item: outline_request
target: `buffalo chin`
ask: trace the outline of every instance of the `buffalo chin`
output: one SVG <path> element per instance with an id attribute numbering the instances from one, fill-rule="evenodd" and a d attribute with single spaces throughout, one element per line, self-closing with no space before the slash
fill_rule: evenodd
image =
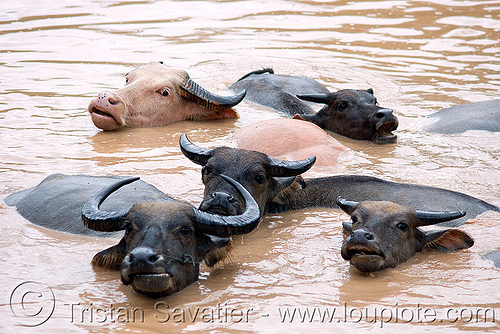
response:
<path id="1" fill-rule="evenodd" d="M 357 253 L 352 256 L 350 260 L 349 260 L 352 265 L 356 267 L 359 271 L 368 273 L 382 270 L 386 268 L 385 262 L 383 257 L 379 255 L 373 254 L 367 254 Z"/>
<path id="2" fill-rule="evenodd" d="M 396 143 L 397 141 L 397 135 L 393 134 L 389 131 L 385 132 L 382 132 L 382 134 L 378 132 L 376 133 L 373 141 L 377 144 L 387 144 Z"/>
<path id="3" fill-rule="evenodd" d="M 97 108 L 93 107 L 89 111 L 91 115 L 91 119 L 95 126 L 105 131 L 113 131 L 122 128 L 122 125 L 118 122 L 114 116 Z"/>
<path id="4" fill-rule="evenodd" d="M 131 277 L 132 282 L 130 282 L 133 290 L 141 294 L 153 297 L 158 297 L 167 296 L 177 292 L 173 281 L 172 276 L 166 273 L 160 274 L 138 274 Z"/>
<path id="5" fill-rule="evenodd" d="M 358 245 L 351 245 L 342 249 L 341 253 L 343 258 L 347 260 L 361 272 L 373 272 L 385 269 L 387 266 L 385 257 L 379 250 L 375 248 Z"/>

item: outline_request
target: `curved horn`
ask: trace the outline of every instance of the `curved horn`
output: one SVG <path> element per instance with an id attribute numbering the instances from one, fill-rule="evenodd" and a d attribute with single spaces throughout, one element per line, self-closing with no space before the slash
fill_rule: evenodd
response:
<path id="1" fill-rule="evenodd" d="M 97 231 L 103 231 L 110 232 L 122 230 L 125 228 L 124 220 L 127 215 L 129 210 L 121 210 L 112 212 L 100 210 L 100 206 L 105 199 L 115 191 L 123 186 L 139 179 L 139 177 L 134 177 L 121 180 L 106 187 L 91 197 L 84 205 L 82 209 L 82 220 L 85 227 Z"/>
<path id="2" fill-rule="evenodd" d="M 327 94 L 304 94 L 302 95 L 297 95 L 297 98 L 307 101 L 312 102 L 325 104 L 329 104 L 329 95 Z"/>
<path id="3" fill-rule="evenodd" d="M 182 153 L 189 159 L 193 162 L 200 165 L 204 166 L 210 158 L 212 154 L 213 149 L 209 149 L 200 147 L 194 144 L 188 139 L 186 134 L 184 132 L 180 138 L 179 142 Z"/>
<path id="4" fill-rule="evenodd" d="M 195 82 L 188 77 L 183 84 L 180 86 L 181 90 L 181 96 L 186 99 L 195 103 L 203 107 L 214 110 L 219 110 L 231 108 L 241 102 L 246 95 L 246 91 L 243 91 L 238 94 L 231 96 L 224 96 L 218 95 L 211 93 L 205 89 L 200 86 Z"/>
<path id="5" fill-rule="evenodd" d="M 462 217 L 466 215 L 466 211 L 428 211 L 416 210 L 416 216 L 419 221 L 417 226 L 422 226 L 435 224 L 452 220 Z"/>
<path id="6" fill-rule="evenodd" d="M 196 219 L 196 229 L 203 233 L 220 237 L 227 237 L 240 234 L 245 234 L 250 232 L 257 227 L 260 219 L 260 210 L 256 201 L 244 187 L 236 181 L 222 174 L 220 176 L 235 187 L 241 194 L 245 200 L 246 209 L 241 215 L 229 216 L 223 216 L 206 212 L 193 208 Z"/>
<path id="7" fill-rule="evenodd" d="M 314 155 L 306 159 L 295 161 L 291 161 L 281 160 L 276 158 L 268 157 L 268 161 L 269 165 L 270 175 L 276 177 L 284 177 L 295 176 L 305 172 L 312 167 L 316 160 L 316 156 Z"/>
<path id="8" fill-rule="evenodd" d="M 355 206 L 360 202 L 350 201 L 349 201 L 339 196 L 336 200 L 336 204 L 345 212 L 348 214 L 351 214 L 354 210 Z"/>

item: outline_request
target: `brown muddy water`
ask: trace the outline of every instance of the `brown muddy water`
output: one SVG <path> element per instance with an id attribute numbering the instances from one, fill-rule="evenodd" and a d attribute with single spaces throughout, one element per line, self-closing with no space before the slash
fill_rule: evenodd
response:
<path id="1" fill-rule="evenodd" d="M 171 66 L 187 70 L 193 79 L 212 91 L 223 91 L 229 84 L 251 70 L 272 66 L 276 73 L 313 77 L 332 89 L 372 87 L 381 105 L 394 109 L 400 121 L 398 143 L 384 146 L 335 137 L 355 151 L 355 158 L 332 168 L 313 168 L 306 177 L 351 173 L 377 176 L 389 180 L 437 186 L 464 192 L 500 206 L 500 133 L 473 131 L 455 135 L 428 134 L 422 130 L 427 115 L 452 105 L 500 98 L 500 1 L 468 1 L 446 0 L 420 1 L 102 1 L 2 0 L 0 8 L 0 197 L 35 185 L 50 174 L 137 175 L 174 197 L 197 204 L 201 201 L 200 167 L 187 160 L 178 149 L 178 138 L 183 131 L 199 146 L 213 147 L 231 142 L 231 134 L 241 127 L 279 114 L 246 102 L 237 107 L 240 119 L 209 122 L 182 122 L 163 127 L 103 133 L 93 126 L 86 108 L 92 97 L 102 90 L 114 90 L 124 85 L 124 74 L 140 64 L 160 60 Z M 265 217 L 256 232 L 235 239 L 237 248 L 226 265 L 212 271 L 203 266 L 199 282 L 172 297 L 156 300 L 140 296 L 121 284 L 119 273 L 93 269 L 89 263 L 95 253 L 114 244 L 116 240 L 69 235 L 34 226 L 19 216 L 14 209 L 1 204 L 0 264 L 0 332 L 83 333 L 120 332 L 172 333 L 177 332 L 348 332 L 366 330 L 389 332 L 498 332 L 500 328 L 500 271 L 480 255 L 500 247 L 500 214 L 486 213 L 463 227 L 477 242 L 471 249 L 456 253 L 423 252 L 398 268 L 366 276 L 353 269 L 340 257 L 341 222 L 349 218 L 338 210 L 312 209 Z"/>

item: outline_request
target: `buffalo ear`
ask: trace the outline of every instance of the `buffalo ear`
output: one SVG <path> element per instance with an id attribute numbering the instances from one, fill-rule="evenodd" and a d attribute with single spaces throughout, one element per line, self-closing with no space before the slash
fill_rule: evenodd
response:
<path id="1" fill-rule="evenodd" d="M 233 243 L 231 238 L 224 238 L 213 236 L 203 234 L 204 238 L 199 247 L 199 249 L 201 256 L 199 257 L 203 257 L 205 262 L 208 267 L 213 267 L 214 265 L 228 257 L 229 254 L 233 247 Z"/>
<path id="2" fill-rule="evenodd" d="M 370 89 L 365 90 L 372 95 L 374 95 L 374 92 L 372 88 L 368 88 Z"/>
<path id="3" fill-rule="evenodd" d="M 126 255 L 125 242 L 123 238 L 118 244 L 102 251 L 98 253 L 93 257 L 92 261 L 92 265 L 95 266 L 110 269 L 119 269 Z"/>
<path id="4" fill-rule="evenodd" d="M 456 229 L 447 229 L 449 230 L 444 230 L 425 232 L 424 241 L 422 247 L 429 249 L 433 249 L 444 252 L 452 252 L 457 251 L 463 249 L 470 248 L 474 243 L 473 239 L 466 233 Z"/>
<path id="5" fill-rule="evenodd" d="M 347 237 L 348 236 L 352 233 L 352 225 L 354 225 L 350 222 L 342 222 L 343 230 L 343 235 Z"/>

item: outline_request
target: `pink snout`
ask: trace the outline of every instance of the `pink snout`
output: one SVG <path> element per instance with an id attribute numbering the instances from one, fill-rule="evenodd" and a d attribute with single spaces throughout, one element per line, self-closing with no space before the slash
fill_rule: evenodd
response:
<path id="1" fill-rule="evenodd" d="M 105 131 L 112 131 L 123 127 L 123 122 L 120 116 L 123 113 L 124 105 L 123 101 L 115 93 L 101 92 L 98 96 L 91 101 L 88 107 L 88 111 L 90 112 L 93 123 L 99 128 Z"/>

